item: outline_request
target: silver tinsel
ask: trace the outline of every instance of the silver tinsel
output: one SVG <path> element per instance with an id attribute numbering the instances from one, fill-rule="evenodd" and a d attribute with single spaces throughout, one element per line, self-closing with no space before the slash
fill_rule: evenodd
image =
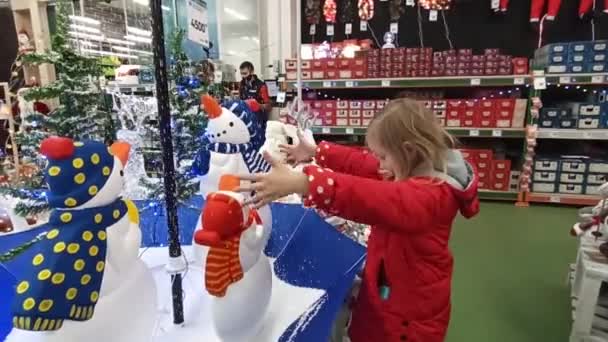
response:
<path id="1" fill-rule="evenodd" d="M 149 178 L 146 173 L 143 151 L 149 145 L 146 141 L 150 134 L 151 126 L 146 124 L 147 120 L 157 117 L 157 105 L 156 98 L 116 93 L 113 94 L 114 102 L 114 109 L 118 114 L 119 120 L 121 124 L 121 128 L 117 133 L 117 138 L 130 144 L 131 146 L 131 151 L 128 162 L 125 169 L 125 187 L 123 191 L 123 196 L 135 200 L 142 200 L 148 198 L 148 190 L 141 185 L 141 180 L 145 179 L 151 182 L 157 182 L 159 179 Z"/>

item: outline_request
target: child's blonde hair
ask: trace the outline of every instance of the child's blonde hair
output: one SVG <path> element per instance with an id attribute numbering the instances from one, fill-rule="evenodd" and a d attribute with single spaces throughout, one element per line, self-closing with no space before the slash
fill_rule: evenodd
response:
<path id="1" fill-rule="evenodd" d="M 401 98 L 392 101 L 387 105 L 380 115 L 373 120 L 368 130 L 366 138 L 368 142 L 373 141 L 381 146 L 397 160 L 405 177 L 410 176 L 414 169 L 424 162 L 429 161 L 435 170 L 445 171 L 446 165 L 446 157 L 448 150 L 455 147 L 455 139 L 440 125 L 433 112 L 425 108 L 421 102 L 409 99 Z M 406 142 L 415 149 L 415 155 L 407 151 Z"/>

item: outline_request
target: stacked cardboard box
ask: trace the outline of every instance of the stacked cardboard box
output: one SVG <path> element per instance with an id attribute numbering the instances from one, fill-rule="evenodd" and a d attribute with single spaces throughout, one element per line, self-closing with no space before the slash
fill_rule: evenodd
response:
<path id="1" fill-rule="evenodd" d="M 378 112 L 384 108 L 388 100 L 319 100 L 307 102 L 313 110 L 313 115 L 316 116 L 315 126 L 340 126 L 367 127 Z"/>
<path id="2" fill-rule="evenodd" d="M 558 107 L 545 107 L 540 110 L 539 127 L 543 128 L 580 129 L 604 129 L 608 128 L 608 102 L 604 100 L 601 102 L 567 102 L 562 104 Z"/>
<path id="3" fill-rule="evenodd" d="M 302 79 L 306 80 L 315 79 L 351 79 L 374 78 L 432 77 L 441 76 L 464 76 L 505 75 L 517 74 L 523 75 L 528 73 L 528 58 L 513 58 L 512 56 L 500 54 L 498 49 L 487 49 L 483 55 L 474 55 L 471 49 L 450 50 L 439 52 L 433 52 L 432 48 L 395 48 L 393 49 L 375 49 L 356 52 L 355 58 L 320 59 L 302 61 Z M 290 59 L 285 61 L 285 66 L 288 80 L 295 80 L 297 76 L 297 60 Z"/>
<path id="4" fill-rule="evenodd" d="M 433 109 L 439 120 L 448 127 L 464 127 L 487 128 L 523 128 L 526 114 L 527 103 L 527 99 L 516 99 L 509 98 L 505 99 L 461 99 L 445 100 L 445 110 Z"/>
<path id="5" fill-rule="evenodd" d="M 594 159 L 587 156 L 562 156 L 558 157 L 538 157 L 535 159 L 531 190 L 534 192 L 572 194 L 585 194 L 596 195 L 600 186 L 608 180 L 606 176 L 608 173 L 608 160 L 598 159 Z"/>
<path id="6" fill-rule="evenodd" d="M 543 69 L 550 73 L 599 73 L 608 71 L 608 40 L 602 41 L 592 41 L 550 44 L 542 47 L 536 50 L 533 65 L 535 69 Z"/>
<path id="7" fill-rule="evenodd" d="M 511 187 L 513 176 L 512 178 L 511 162 L 510 160 L 494 159 L 494 154 L 492 150 L 478 149 L 460 149 L 461 152 L 466 160 L 476 168 L 479 179 L 479 188 L 498 191 L 509 191 Z"/>

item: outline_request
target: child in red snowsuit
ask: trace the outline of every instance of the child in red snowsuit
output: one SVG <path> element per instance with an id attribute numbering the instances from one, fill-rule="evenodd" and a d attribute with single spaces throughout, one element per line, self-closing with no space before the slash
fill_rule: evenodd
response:
<path id="1" fill-rule="evenodd" d="M 368 242 L 368 252 L 361 288 L 353 310 L 349 333 L 352 342 L 443 342 L 450 318 L 450 300 L 453 260 L 448 245 L 452 223 L 458 212 L 469 218 L 478 212 L 477 179 L 471 168 L 453 148 L 453 140 L 437 122 L 432 114 L 415 101 L 400 99 L 391 102 L 380 116 L 375 119 L 368 130 L 367 139 L 369 150 L 350 148 L 324 142 L 317 147 L 303 143 L 294 147 L 284 146 L 285 150 L 293 160 L 306 160 L 313 156 L 320 166 L 307 166 L 303 172 L 296 172 L 265 156 L 274 167 L 270 173 L 241 177 L 254 183 L 242 187 L 241 191 L 257 191 L 252 201 L 257 207 L 292 193 L 304 194 L 305 205 L 321 209 L 346 219 L 371 225 L 372 229 Z"/>

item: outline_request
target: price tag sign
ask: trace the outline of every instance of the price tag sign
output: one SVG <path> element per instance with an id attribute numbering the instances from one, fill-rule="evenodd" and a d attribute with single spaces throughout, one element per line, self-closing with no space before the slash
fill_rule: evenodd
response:
<path id="1" fill-rule="evenodd" d="M 206 3 L 200 0 L 187 0 L 187 13 L 189 25 L 188 28 L 188 39 L 205 47 L 209 47 L 208 17 L 208 11 Z"/>
<path id="2" fill-rule="evenodd" d="M 327 24 L 327 36 L 333 36 L 334 34 L 334 25 L 329 24 L 328 26 Z"/>
<path id="3" fill-rule="evenodd" d="M 330 134 L 331 130 L 331 129 L 327 127 L 323 127 L 322 129 L 322 133 L 325 134 Z"/>
<path id="4" fill-rule="evenodd" d="M 391 85 L 391 81 L 389 80 L 382 80 L 382 87 L 390 87 Z"/>
<path id="5" fill-rule="evenodd" d="M 316 33 L 316 25 L 314 24 L 313 23 L 310 27 L 310 35 L 315 35 Z"/>
<path id="6" fill-rule="evenodd" d="M 390 26 L 390 32 L 394 34 L 398 34 L 399 29 L 398 27 L 398 23 L 391 23 Z"/>
<path id="7" fill-rule="evenodd" d="M 592 76 L 591 83 L 597 84 L 600 83 L 604 83 L 604 77 L 603 75 L 600 75 L 596 76 Z"/>
<path id="8" fill-rule="evenodd" d="M 502 137 L 502 131 L 500 130 L 492 130 L 492 136 L 495 137 Z"/>
<path id="9" fill-rule="evenodd" d="M 352 34 L 352 28 L 353 30 L 352 23 L 348 23 L 346 24 L 345 25 L 345 34 L 348 35 Z"/>
<path id="10" fill-rule="evenodd" d="M 411 7 L 415 6 L 415 0 L 406 0 L 406 5 L 409 6 L 413 6 Z"/>
<path id="11" fill-rule="evenodd" d="M 286 97 L 286 93 L 284 92 L 278 92 L 277 95 L 277 103 L 285 103 Z"/>
<path id="12" fill-rule="evenodd" d="M 491 3 L 491 9 L 496 10 L 498 10 L 500 6 L 500 0 L 492 0 Z"/>
<path id="13" fill-rule="evenodd" d="M 567 77 L 560 77 L 559 79 L 559 83 L 563 84 L 567 84 L 571 83 L 571 78 L 566 76 Z"/>
<path id="14" fill-rule="evenodd" d="M 546 82 L 546 78 L 544 77 L 536 77 L 534 80 L 534 89 L 539 90 L 545 90 L 547 87 Z"/>
<path id="15" fill-rule="evenodd" d="M 561 203 L 561 198 L 558 196 L 551 196 L 550 195 L 549 202 L 554 203 Z"/>
<path id="16" fill-rule="evenodd" d="M 354 87 L 355 86 L 355 82 L 353 81 L 346 81 L 345 83 L 345 87 L 350 88 Z"/>
<path id="17" fill-rule="evenodd" d="M 433 22 L 437 21 L 438 17 L 438 11 L 434 10 L 431 10 L 429 14 L 429 21 Z"/>
<path id="18" fill-rule="evenodd" d="M 517 77 L 515 78 L 514 79 L 514 85 L 524 85 L 525 83 L 525 78 L 521 77 Z"/>
<path id="19" fill-rule="evenodd" d="M 474 130 L 470 130 L 469 132 L 469 136 L 474 137 L 478 137 L 480 135 L 480 131 L 475 129 Z"/>
<path id="20" fill-rule="evenodd" d="M 582 134 L 583 139 L 591 139 L 592 135 L 591 133 L 587 132 L 583 132 L 583 136 Z"/>
<path id="21" fill-rule="evenodd" d="M 330 81 L 324 81 L 323 83 L 323 87 L 326 88 L 332 87 L 332 82 Z"/>
<path id="22" fill-rule="evenodd" d="M 481 83 L 481 79 L 477 78 L 474 78 L 470 80 L 470 84 L 473 86 L 479 86 Z"/>
<path id="23" fill-rule="evenodd" d="M 360 23 L 360 31 L 364 32 L 367 31 L 368 25 L 367 26 L 367 21 L 362 20 Z"/>
<path id="24" fill-rule="evenodd" d="M 354 134 L 354 129 L 352 128 L 346 128 L 346 134 Z"/>

